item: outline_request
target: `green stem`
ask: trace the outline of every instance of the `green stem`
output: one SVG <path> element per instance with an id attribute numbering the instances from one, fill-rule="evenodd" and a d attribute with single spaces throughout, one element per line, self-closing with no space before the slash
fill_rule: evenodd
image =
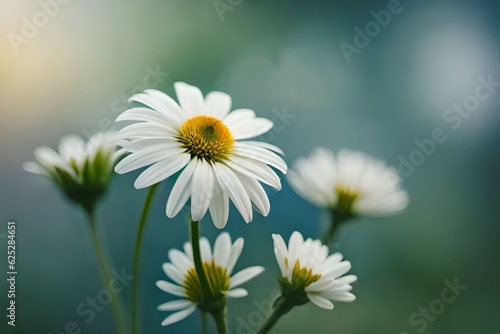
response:
<path id="1" fill-rule="evenodd" d="M 255 333 L 262 334 L 266 333 L 277 323 L 280 318 L 290 311 L 294 306 L 287 302 L 286 298 L 280 297 L 275 304 L 278 304 L 273 307 L 272 312 L 266 321 L 260 329 Z"/>
<path id="2" fill-rule="evenodd" d="M 208 304 L 212 304 L 214 296 L 214 292 L 210 287 L 203 265 L 200 246 L 200 223 L 191 219 L 190 220 L 190 240 L 192 247 L 195 269 L 200 282 L 202 297 L 202 305 L 206 303 Z M 216 324 L 219 334 L 227 334 L 226 307 L 221 305 L 210 312 Z M 207 325 L 204 323 L 203 328 Z"/>
<path id="3" fill-rule="evenodd" d="M 96 250 L 98 257 L 101 269 L 103 281 L 105 288 L 110 292 L 114 291 L 113 290 L 111 285 L 111 281 L 113 278 L 106 260 L 99 242 L 96 225 L 95 214 L 95 210 L 90 207 L 86 207 L 85 211 L 88 217 Z M 123 320 L 122 310 L 118 300 L 118 296 L 114 295 L 111 300 L 112 311 L 117 329 L 117 333 L 123 334 L 126 333 Z"/>
<path id="4" fill-rule="evenodd" d="M 329 230 L 327 232 L 322 239 L 322 240 L 325 245 L 329 245 L 334 239 L 336 232 L 338 232 L 338 228 L 345 222 L 353 217 L 353 215 L 349 213 L 346 213 L 340 212 L 336 210 L 333 210 L 329 213 L 331 213 L 331 221 Z"/>
<path id="5" fill-rule="evenodd" d="M 193 258 L 196 272 L 200 282 L 202 293 L 202 299 L 206 300 L 212 296 L 212 292 L 209 285 L 203 265 L 201 256 L 200 243 L 200 223 L 194 221 L 190 218 L 190 239 L 192 247 L 193 253 Z"/>
<path id="6" fill-rule="evenodd" d="M 138 291 L 140 256 L 142 245 L 144 232 L 147 219 L 151 205 L 154 193 L 158 185 L 159 184 L 155 184 L 150 187 L 146 198 L 143 207 L 138 228 L 135 245 L 132 271 L 132 275 L 134 278 L 132 282 L 132 333 L 136 334 L 140 332 L 139 328 L 138 309 Z"/>
<path id="7" fill-rule="evenodd" d="M 207 334 L 207 319 L 206 312 L 203 311 L 201 312 L 202 316 L 202 332 L 203 334 Z"/>
<path id="8" fill-rule="evenodd" d="M 228 333 L 226 315 L 226 307 L 223 308 L 211 313 L 212 317 L 213 317 L 217 327 L 218 333 L 219 334 L 226 334 Z"/>

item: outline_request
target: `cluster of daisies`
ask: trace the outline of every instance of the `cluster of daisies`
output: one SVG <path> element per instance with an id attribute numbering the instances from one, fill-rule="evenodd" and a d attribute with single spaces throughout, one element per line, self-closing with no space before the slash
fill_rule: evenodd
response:
<path id="1" fill-rule="evenodd" d="M 355 300 L 351 284 L 357 280 L 357 276 L 348 274 L 351 265 L 339 252 L 331 254 L 329 245 L 338 226 L 359 215 L 381 216 L 399 213 L 408 205 L 408 195 L 401 187 L 401 181 L 395 169 L 368 155 L 358 151 L 342 150 L 335 154 L 327 148 L 316 148 L 309 157 L 299 158 L 288 173 L 281 149 L 268 143 L 252 140 L 273 128 L 271 120 L 259 117 L 251 109 L 236 109 L 231 111 L 232 101 L 228 93 L 212 92 L 204 97 L 197 87 L 180 82 L 174 85 L 178 102 L 166 94 L 156 90 L 147 90 L 131 97 L 130 101 L 142 105 L 123 112 L 116 121 L 124 125 L 117 133 L 97 134 L 86 143 L 76 136 L 63 137 L 58 153 L 47 147 L 38 148 L 35 152 L 36 161 L 24 164 L 25 170 L 49 177 L 74 201 L 85 208 L 96 203 L 106 188 L 113 170 L 120 174 L 142 169 L 134 184 L 136 189 L 149 188 L 168 178 L 176 176 L 176 180 L 166 201 L 165 212 L 168 217 L 174 217 L 189 203 L 192 224 L 198 224 L 209 212 L 213 225 L 222 230 L 228 221 L 231 201 L 246 223 L 252 222 L 254 210 L 266 217 L 270 210 L 270 203 L 263 185 L 280 190 L 282 185 L 277 171 L 287 175 L 288 182 L 297 194 L 318 207 L 327 209 L 332 216 L 331 229 L 320 239 L 304 239 L 299 231 L 293 232 L 287 244 L 281 235 L 273 233 L 274 251 L 280 271 L 278 280 L 282 293 L 270 311 L 270 319 L 259 333 L 267 332 L 281 316 L 296 306 L 311 302 L 323 309 L 333 309 L 333 301 L 349 302 Z M 168 262 L 162 265 L 168 279 L 155 282 L 158 288 L 181 299 L 165 302 L 157 310 L 173 312 L 162 323 L 163 327 L 181 320 L 198 310 L 213 314 L 226 307 L 225 299 L 244 297 L 249 293 L 241 285 L 263 272 L 264 268 L 260 266 L 249 267 L 233 274 L 233 270 L 243 248 L 244 241 L 241 237 L 233 243 L 227 232 L 218 235 L 213 248 L 205 237 L 185 243 L 183 251 L 173 249 L 168 252 Z M 218 323 L 219 334 L 228 331 Z"/>

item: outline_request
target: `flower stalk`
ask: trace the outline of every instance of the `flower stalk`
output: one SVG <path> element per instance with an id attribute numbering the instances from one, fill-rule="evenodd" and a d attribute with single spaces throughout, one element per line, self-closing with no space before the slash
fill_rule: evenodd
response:
<path id="1" fill-rule="evenodd" d="M 330 245 L 334 238 L 336 233 L 337 233 L 340 226 L 347 221 L 353 218 L 354 216 L 352 213 L 336 209 L 332 209 L 330 212 L 330 219 L 331 217 L 330 225 L 328 230 L 321 240 L 326 245 Z"/>
<path id="2" fill-rule="evenodd" d="M 257 332 L 257 334 L 261 334 L 268 333 L 279 320 L 283 316 L 289 312 L 294 306 L 294 305 L 289 302 L 286 297 L 282 295 L 275 301 L 270 314 L 265 322 L 262 326 Z"/>
<path id="3" fill-rule="evenodd" d="M 132 275 L 134 278 L 132 282 L 132 333 L 136 334 L 140 332 L 140 329 L 138 315 L 138 289 L 139 273 L 140 257 L 142 246 L 144 232 L 147 219 L 151 205 L 154 194 L 158 184 L 153 184 L 149 189 L 142 211 L 138 228 L 134 252 L 133 264 L 132 271 Z"/>
<path id="4" fill-rule="evenodd" d="M 193 253 L 193 260 L 201 288 L 202 300 L 199 306 L 203 313 L 209 312 L 212 316 L 216 324 L 217 328 L 219 334 L 228 334 L 227 325 L 225 300 L 224 296 L 216 295 L 215 291 L 212 291 L 202 260 L 200 246 L 200 222 L 190 219 L 190 237 Z"/>
<path id="5" fill-rule="evenodd" d="M 210 288 L 206 274 L 204 270 L 201 256 L 200 245 L 200 223 L 191 219 L 190 222 L 190 239 L 193 251 L 193 259 L 195 267 L 196 273 L 200 282 L 203 300 L 206 300 L 212 296 L 212 292 Z"/>
<path id="6" fill-rule="evenodd" d="M 100 245 L 96 226 L 95 211 L 93 207 L 84 207 L 84 210 L 87 215 L 90 224 L 93 239 L 98 257 L 102 275 L 105 287 L 108 291 L 113 291 L 111 286 L 111 282 L 112 276 L 107 262 L 102 249 Z M 118 300 L 117 296 L 113 296 L 111 300 L 111 305 L 115 323 L 118 334 L 126 334 L 123 318 L 122 309 Z"/>
<path id="7" fill-rule="evenodd" d="M 217 328 L 219 334 L 227 334 L 228 332 L 227 326 L 226 311 L 226 307 L 224 307 L 212 312 L 211 313 L 211 314 L 216 324 Z"/>

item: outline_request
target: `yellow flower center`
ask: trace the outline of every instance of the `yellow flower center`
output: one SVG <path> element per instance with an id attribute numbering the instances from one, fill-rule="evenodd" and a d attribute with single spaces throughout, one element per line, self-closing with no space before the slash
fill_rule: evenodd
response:
<path id="1" fill-rule="evenodd" d="M 351 211 L 352 206 L 354 202 L 360 195 L 360 193 L 352 189 L 352 188 L 341 185 L 336 185 L 335 190 L 337 194 L 337 205 L 336 209 L 340 211 L 341 212 L 350 213 Z"/>
<path id="2" fill-rule="evenodd" d="M 209 162 L 219 162 L 227 159 L 233 147 L 234 141 L 232 134 L 226 125 L 220 120 L 212 116 L 204 115 L 199 115 L 186 120 L 179 130 L 178 139 L 186 150 L 192 157 L 196 157 L 207 160 Z"/>
<path id="3" fill-rule="evenodd" d="M 299 260 L 297 260 L 294 265 L 292 273 L 292 282 L 288 282 L 291 286 L 300 287 L 304 288 L 313 283 L 317 281 L 321 278 L 321 274 L 313 274 L 312 269 L 305 267 L 301 266 Z M 285 258 L 285 264 L 288 268 L 289 263 L 288 258 Z"/>
<path id="4" fill-rule="evenodd" d="M 306 291 L 305 292 L 306 287 L 317 281 L 321 278 L 321 274 L 314 274 L 312 269 L 305 266 L 301 266 L 300 261 L 297 259 L 293 265 L 291 282 L 286 276 L 278 276 L 278 280 L 280 284 L 283 298 L 291 305 L 297 306 L 305 304 L 309 301 Z M 289 267 L 289 262 L 288 258 L 285 258 L 285 264 L 288 269 Z"/>
<path id="5" fill-rule="evenodd" d="M 312 269 L 306 267 L 302 267 L 300 266 L 300 262 L 301 261 L 297 260 L 294 266 L 292 274 L 292 283 L 295 282 L 301 284 L 305 287 L 306 287 L 312 283 L 315 282 L 321 278 L 321 274 L 313 274 Z"/>
<path id="6" fill-rule="evenodd" d="M 214 260 L 210 262 L 204 261 L 203 266 L 207 278 L 210 289 L 214 295 L 222 296 L 228 291 L 230 282 L 230 277 L 227 271 L 227 269 L 216 264 Z M 194 267 L 193 267 L 184 275 L 184 290 L 187 297 L 190 300 L 197 303 L 202 302 L 202 291 L 200 282 L 198 276 Z"/>

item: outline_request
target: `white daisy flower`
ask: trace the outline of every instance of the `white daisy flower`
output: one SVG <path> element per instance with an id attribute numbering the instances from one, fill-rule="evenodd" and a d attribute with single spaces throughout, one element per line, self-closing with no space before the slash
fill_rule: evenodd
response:
<path id="1" fill-rule="evenodd" d="M 197 307 L 204 311 L 209 311 L 210 306 L 204 303 L 216 302 L 221 300 L 225 303 L 225 297 L 239 298 L 244 297 L 248 294 L 247 290 L 237 287 L 263 272 L 264 268 L 260 266 L 249 267 L 231 276 L 234 267 L 241 253 L 244 243 L 243 238 L 239 238 L 232 244 L 230 235 L 225 232 L 219 235 L 215 242 L 213 254 L 208 240 L 204 237 L 200 238 L 200 246 L 203 265 L 213 297 L 208 301 L 202 298 L 202 289 L 195 268 L 191 243 L 187 242 L 184 245 L 184 252 L 174 249 L 170 250 L 168 256 L 171 263 L 163 263 L 163 269 L 165 273 L 175 284 L 162 280 L 156 282 L 156 286 L 166 292 L 179 297 L 183 297 L 183 299 L 168 302 L 158 306 L 159 311 L 178 311 L 169 316 L 162 322 L 162 326 L 166 326 L 184 319 L 195 311 Z"/>
<path id="2" fill-rule="evenodd" d="M 318 148 L 307 158 L 300 158 L 295 163 L 287 178 L 291 186 L 297 194 L 319 207 L 325 207 L 346 215 L 365 215 L 380 216 L 396 214 L 404 209 L 409 203 L 408 193 L 401 189 L 401 180 L 395 168 L 387 166 L 382 162 L 362 152 L 346 150 L 340 150 L 336 157 L 329 149 Z"/>
<path id="3" fill-rule="evenodd" d="M 29 172 L 45 176 L 53 180 L 66 194 L 71 199 L 79 203 L 84 205 L 93 203 L 99 196 L 103 194 L 108 184 L 112 174 L 114 165 L 120 153 L 116 151 L 116 145 L 112 143 L 115 138 L 115 134 L 109 132 L 103 133 L 99 132 L 92 136 L 87 143 L 81 138 L 75 135 L 69 135 L 62 137 L 59 143 L 59 153 L 50 148 L 45 146 L 39 147 L 35 150 L 35 156 L 37 163 L 32 161 L 23 163 L 22 168 Z"/>
<path id="4" fill-rule="evenodd" d="M 204 98 L 199 88 L 180 82 L 174 84 L 180 106 L 169 96 L 157 90 L 147 90 L 130 98 L 151 108 L 132 108 L 118 116 L 117 121 L 133 121 L 137 122 L 122 129 L 118 134 L 120 138 L 128 141 L 122 147 L 131 154 L 118 163 L 115 169 L 118 174 L 126 173 L 146 166 L 150 166 L 138 176 L 134 185 L 137 189 L 148 187 L 165 179 L 182 170 L 169 196 L 166 207 L 166 215 L 171 218 L 177 215 L 191 197 L 191 216 L 194 221 L 200 221 L 209 209 L 214 225 L 223 229 L 228 219 L 230 198 L 247 223 L 253 219 L 252 204 L 258 212 L 265 216 L 269 213 L 270 205 L 268 197 L 259 181 L 279 190 L 281 186 L 280 179 L 270 166 L 286 174 L 287 166 L 277 153 L 283 154 L 280 148 L 266 143 L 246 140 L 263 134 L 270 130 L 274 124 L 270 120 L 256 117 L 254 111 L 247 109 L 238 109 L 231 112 L 231 97 L 223 92 L 211 92 Z"/>
<path id="5" fill-rule="evenodd" d="M 282 237 L 277 234 L 273 234 L 274 250 L 281 272 L 280 282 L 286 302 L 296 305 L 301 305 L 310 300 L 319 307 L 326 309 L 333 309 L 334 305 L 331 301 L 351 302 L 355 300 L 355 296 L 350 292 L 352 288 L 350 284 L 358 280 L 355 275 L 342 276 L 351 269 L 351 262 L 342 260 L 342 254 L 336 253 L 328 256 L 328 247 L 324 245 L 318 240 L 306 239 L 305 242 L 300 232 L 294 232 L 291 236 L 287 247 Z"/>

